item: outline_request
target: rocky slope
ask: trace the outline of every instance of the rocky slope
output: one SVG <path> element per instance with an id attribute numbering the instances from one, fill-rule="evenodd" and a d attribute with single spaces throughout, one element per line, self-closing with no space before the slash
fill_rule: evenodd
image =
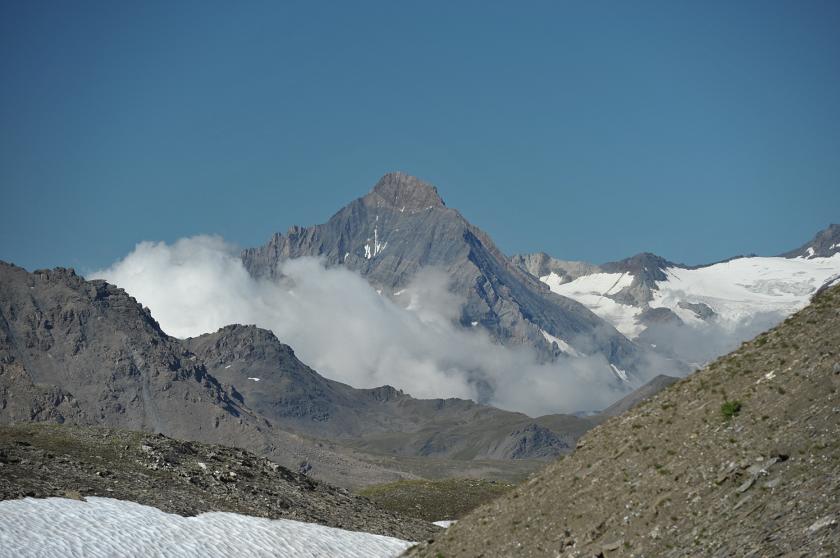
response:
<path id="1" fill-rule="evenodd" d="M 541 282 L 512 263 L 499 250 L 487 234 L 471 224 L 457 211 L 446 206 L 433 186 L 403 173 L 389 173 L 382 177 L 368 194 L 344 207 L 325 224 L 305 228 L 293 227 L 285 234 L 275 234 L 265 246 L 243 251 L 242 258 L 248 270 L 255 276 L 272 275 L 284 259 L 305 256 L 320 256 L 330 265 L 341 265 L 358 272 L 388 297 L 407 287 L 421 269 L 432 267 L 443 271 L 449 280 L 451 291 L 463 300 L 459 321 L 463 327 L 482 327 L 502 344 L 534 346 L 547 360 L 563 348 L 551 343 L 547 334 L 573 346 L 578 353 L 601 353 L 612 363 L 631 374 L 645 365 L 645 349 L 641 349 L 579 303 L 564 297 L 553 295 Z"/>
<path id="2" fill-rule="evenodd" d="M 28 497 L 60 497 L 81 498 L 92 496 L 115 498 L 152 506 L 167 512 L 187 516 L 213 511 L 224 511 L 274 519 L 283 518 L 396 537 L 408 540 L 424 540 L 439 530 L 433 525 L 392 512 L 385 511 L 368 500 L 312 479 L 245 451 L 222 446 L 179 441 L 160 435 L 119 430 L 38 424 L 0 427 L 0 500 Z"/>
<path id="3" fill-rule="evenodd" d="M 840 555 L 840 441 L 840 285 L 819 293 L 808 307 L 699 372 L 675 384 L 629 412 L 609 420 L 583 437 L 573 455 L 557 462 L 508 495 L 472 513 L 433 543 L 413 548 L 412 556 L 705 556 L 835 556 Z"/>
<path id="4" fill-rule="evenodd" d="M 418 476 L 483 475 L 505 478 L 518 477 L 541 465 L 535 461 L 568 453 L 581 433 L 592 426 L 592 420 L 559 414 L 535 419 L 462 400 L 418 400 L 389 386 L 362 390 L 325 379 L 298 360 L 290 347 L 281 343 L 271 332 L 251 326 L 230 326 L 195 339 L 177 340 L 163 333 L 151 315 L 122 290 L 101 281 L 87 281 L 64 269 L 28 273 L 14 266 L 0 263 L 0 425 L 44 421 L 82 425 L 95 425 L 163 433 L 176 438 L 239 446 L 269 457 L 282 464 L 339 485 L 353 487 Z"/>
<path id="5" fill-rule="evenodd" d="M 235 388 L 221 384 L 192 352 L 162 332 L 152 316 L 124 291 L 102 281 L 86 281 L 67 269 L 42 270 L 31 274 L 20 268 L 0 261 L 0 424 L 40 421 L 103 426 L 158 432 L 177 438 L 244 447 L 295 469 L 302 463 L 315 467 L 314 474 L 331 482 L 351 486 L 413 476 L 355 456 L 353 452 L 324 442 L 317 442 L 279 428 L 245 404 Z"/>
<path id="6" fill-rule="evenodd" d="M 460 459 L 513 459 L 553 457 L 570 452 L 579 433 L 591 427 L 591 421 L 568 415 L 553 415 L 537 419 L 460 399 L 421 400 L 388 386 L 371 389 L 358 389 L 323 377 L 297 359 L 291 347 L 282 343 L 269 331 L 251 326 L 234 325 L 223 328 L 214 333 L 184 340 L 183 344 L 203 362 L 212 376 L 233 387 L 243 403 L 276 425 L 305 434 L 338 441 L 365 451 L 390 455 L 448 457 Z"/>
<path id="7" fill-rule="evenodd" d="M 817 233 L 813 239 L 798 248 L 782 254 L 781 257 L 790 258 L 805 258 L 807 259 L 832 257 L 836 254 L 840 253 L 840 224 L 832 224 L 825 229 Z"/>

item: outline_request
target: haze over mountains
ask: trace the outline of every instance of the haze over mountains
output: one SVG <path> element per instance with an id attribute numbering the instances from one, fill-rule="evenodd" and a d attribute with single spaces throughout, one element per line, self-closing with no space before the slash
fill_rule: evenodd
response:
<path id="1" fill-rule="evenodd" d="M 209 333 L 231 323 L 253 323 L 268 329 L 293 347 L 305 362 L 328 377 L 363 389 L 389 384 L 418 397 L 462 397 L 533 415 L 602 409 L 659 374 L 682 375 L 801 307 L 823 279 L 840 271 L 840 257 L 823 259 L 781 258 L 763 260 L 766 270 L 746 275 L 752 287 L 737 287 L 746 279 L 725 269 L 710 281 L 729 290 L 722 293 L 679 293 L 657 302 L 676 283 L 664 281 L 676 271 L 701 274 L 719 271 L 721 264 L 691 270 L 647 253 L 603 266 L 557 260 L 543 254 L 506 258 L 486 235 L 445 204 L 435 187 L 400 172 L 384 175 L 367 195 L 348 204 L 323 225 L 291 228 L 286 234 L 275 234 L 266 245 L 241 252 L 217 238 L 197 237 L 169 245 L 142 243 L 123 260 L 96 274 L 126 288 L 151 309 L 166 331 L 180 337 Z M 758 260 L 739 259 L 727 265 L 752 267 Z"/>
<path id="2" fill-rule="evenodd" d="M 273 333 L 251 326 L 228 326 L 216 332 L 181 341 L 165 334 L 150 313 L 124 291 L 102 281 L 85 281 L 71 270 L 59 269 L 30 272 L 0 261 L 0 424 L 43 422 L 103 426 L 160 433 L 181 439 L 225 444 L 248 449 L 294 469 L 298 468 L 337 485 L 354 486 L 425 475 L 482 470 L 485 475 L 518 476 L 538 466 L 534 463 L 508 464 L 504 461 L 555 457 L 571 450 L 577 437 L 597 421 L 558 414 L 537 419 L 458 399 L 418 400 L 389 386 L 363 390 L 326 379 L 299 361 L 290 347 L 279 342 Z M 437 462 L 414 463 L 397 458 L 457 459 L 439 469 Z"/>

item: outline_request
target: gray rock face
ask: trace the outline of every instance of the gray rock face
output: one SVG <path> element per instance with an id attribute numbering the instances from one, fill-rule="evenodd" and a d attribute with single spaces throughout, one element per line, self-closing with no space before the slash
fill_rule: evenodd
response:
<path id="1" fill-rule="evenodd" d="M 706 320 L 713 318 L 716 314 L 713 309 L 704 303 L 693 303 L 682 301 L 678 302 L 679 307 L 693 311 L 696 316 L 701 319 Z"/>
<path id="2" fill-rule="evenodd" d="M 802 257 L 808 259 L 814 258 L 829 257 L 840 252 L 840 224 L 830 224 L 827 228 L 817 233 L 814 238 L 797 249 L 781 254 L 781 257 L 792 258 Z"/>
<path id="3" fill-rule="evenodd" d="M 562 278 L 562 283 L 570 282 L 579 277 L 600 272 L 600 267 L 586 262 L 561 260 L 552 257 L 542 252 L 537 253 L 511 256 L 511 261 L 517 266 L 534 276 L 539 278 L 554 273 Z"/>
<path id="4" fill-rule="evenodd" d="M 475 322 L 488 331 L 494 339 L 505 345 L 529 345 L 537 348 L 546 360 L 554 353 L 540 330 L 568 341 L 581 353 L 601 353 L 612 362 L 633 372 L 638 364 L 640 349 L 604 321 L 577 302 L 551 293 L 536 277 L 522 270 L 499 251 L 487 234 L 469 223 L 456 210 L 446 207 L 433 186 L 401 173 L 391 173 L 384 176 L 367 195 L 350 203 L 324 224 L 305 228 L 293 227 L 285 234 L 275 234 L 265 246 L 244 251 L 241 259 L 254 276 L 270 276 L 276 273 L 277 265 L 286 258 L 317 256 L 324 258 L 328 265 L 343 265 L 361 274 L 375 287 L 389 295 L 405 287 L 422 268 L 431 267 L 443 270 L 451 281 L 450 289 L 465 300 L 459 322 L 466 327 Z"/>
<path id="5" fill-rule="evenodd" d="M 252 326 L 233 325 L 223 328 L 215 333 L 184 340 L 184 344 L 204 362 L 212 375 L 233 388 L 242 403 L 279 426 L 305 434 L 349 444 L 366 451 L 407 456 L 456 457 L 463 459 L 514 459 L 553 457 L 569 452 L 578 434 L 575 427 L 549 428 L 522 414 L 509 412 L 459 399 L 419 400 L 390 386 L 368 389 L 358 389 L 324 378 L 298 360 L 290 347 L 282 343 L 269 331 Z M 564 415 L 554 415 L 544 420 L 559 420 Z"/>
<path id="6" fill-rule="evenodd" d="M 197 356 L 162 331 L 151 315 L 123 290 L 101 281 L 86 281 L 68 269 L 43 270 L 33 273 L 0 261 L 0 424 L 41 421 L 83 425 L 95 425 L 162 433 L 180 439 L 226 444 L 246 448 L 294 468 L 303 460 L 315 464 L 313 474 L 329 481 L 351 486 L 402 478 L 403 474 L 362 460 L 351 452 L 307 439 L 279 428 L 247 406 L 234 388 L 220 384 Z"/>

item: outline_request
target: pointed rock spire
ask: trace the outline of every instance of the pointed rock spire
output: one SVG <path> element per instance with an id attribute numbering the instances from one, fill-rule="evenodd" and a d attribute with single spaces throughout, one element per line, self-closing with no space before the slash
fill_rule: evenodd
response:
<path id="1" fill-rule="evenodd" d="M 445 205 L 438 192 L 436 187 L 413 176 L 400 172 L 392 172 L 386 174 L 379 180 L 365 199 L 391 207 L 401 211 L 412 211 L 444 207 Z"/>

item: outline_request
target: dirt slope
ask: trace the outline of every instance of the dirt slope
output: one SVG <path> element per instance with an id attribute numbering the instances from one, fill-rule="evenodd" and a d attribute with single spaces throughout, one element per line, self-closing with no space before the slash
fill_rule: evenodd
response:
<path id="1" fill-rule="evenodd" d="M 840 286 L 817 295 L 812 304 L 776 327 L 621 416 L 612 418 L 586 435 L 573 455 L 557 462 L 509 494 L 473 512 L 434 542 L 409 550 L 412 556 L 456 557 L 465 556 L 840 556 L 840 313 Z"/>

